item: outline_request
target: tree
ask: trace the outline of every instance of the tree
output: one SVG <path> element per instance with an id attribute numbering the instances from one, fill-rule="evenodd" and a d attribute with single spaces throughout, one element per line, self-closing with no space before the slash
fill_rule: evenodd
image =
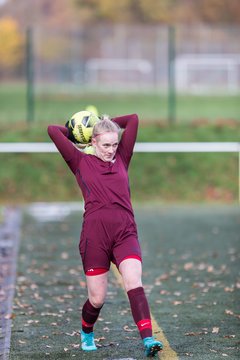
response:
<path id="1" fill-rule="evenodd" d="M 162 24 L 185 23 L 199 23 L 203 22 L 211 24 L 221 24 L 223 23 L 231 25 L 240 23 L 240 0 L 175 0 L 118 0 L 117 2 L 110 0 L 73 0 L 76 6 L 79 10 L 79 15 L 82 19 L 100 22 L 101 21 L 116 23 L 122 22 L 123 23 L 129 22 L 134 23 L 157 23 Z"/>
<path id="2" fill-rule="evenodd" d="M 0 66 L 3 73 L 8 73 L 16 69 L 21 63 L 23 59 L 24 55 L 23 44 L 24 46 L 24 39 L 22 35 L 19 30 L 17 22 L 13 19 L 9 17 L 5 17 L 0 20 L 0 38 L 4 40 L 1 42 L 0 51 Z"/>
<path id="3" fill-rule="evenodd" d="M 197 2 L 196 3 L 196 12 L 199 13 L 202 20 L 204 22 L 212 24 L 240 24 L 240 4 L 239 0 L 202 0 Z"/>

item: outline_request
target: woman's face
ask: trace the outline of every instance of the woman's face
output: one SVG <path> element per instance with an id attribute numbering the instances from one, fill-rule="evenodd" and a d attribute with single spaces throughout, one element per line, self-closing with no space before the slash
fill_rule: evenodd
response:
<path id="1" fill-rule="evenodd" d="M 105 133 L 98 135 L 94 138 L 92 140 L 92 145 L 94 146 L 96 155 L 98 157 L 102 160 L 106 162 L 112 161 L 114 158 L 117 150 L 118 144 L 118 133 L 116 132 L 105 132 Z"/>

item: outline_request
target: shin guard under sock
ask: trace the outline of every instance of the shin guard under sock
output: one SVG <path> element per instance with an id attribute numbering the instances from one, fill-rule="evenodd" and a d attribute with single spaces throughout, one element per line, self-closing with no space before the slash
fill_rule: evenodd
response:
<path id="1" fill-rule="evenodd" d="M 93 307 L 89 300 L 89 298 L 85 303 L 82 309 L 82 329 L 85 333 L 89 333 L 93 331 L 93 327 L 99 315 L 100 311 L 102 307 L 98 308 Z"/>
<path id="2" fill-rule="evenodd" d="M 133 317 L 134 320 L 139 330 L 142 339 L 146 337 L 151 337 L 152 335 L 152 328 L 150 312 L 148 303 L 143 287 L 137 287 L 139 288 L 132 289 L 127 292 L 130 304 Z"/>

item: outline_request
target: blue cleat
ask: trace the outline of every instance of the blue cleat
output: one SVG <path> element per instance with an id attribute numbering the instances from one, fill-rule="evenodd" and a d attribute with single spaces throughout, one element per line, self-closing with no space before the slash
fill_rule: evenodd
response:
<path id="1" fill-rule="evenodd" d="M 154 357 L 157 353 L 163 349 L 163 344 L 159 341 L 156 340 L 152 337 L 147 337 L 143 339 L 144 346 L 145 350 L 145 355 L 149 357 Z"/>
<path id="2" fill-rule="evenodd" d="M 82 329 L 81 332 L 81 346 L 82 350 L 87 351 L 93 351 L 97 350 L 97 348 L 94 341 L 94 334 L 93 332 L 89 333 L 85 333 Z"/>

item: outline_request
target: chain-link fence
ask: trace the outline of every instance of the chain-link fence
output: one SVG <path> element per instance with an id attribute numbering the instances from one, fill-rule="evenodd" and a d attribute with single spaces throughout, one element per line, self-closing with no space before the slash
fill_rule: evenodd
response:
<path id="1" fill-rule="evenodd" d="M 0 87 L 3 94 L 0 118 L 18 119 L 22 119 L 26 110 L 28 122 L 34 119 L 35 107 L 39 120 L 59 118 L 63 111 L 67 112 L 94 102 L 105 110 L 106 104 L 100 104 L 101 93 L 123 95 L 130 94 L 138 97 L 136 104 L 143 106 L 139 111 L 143 117 L 169 119 L 170 122 L 200 118 L 205 119 L 227 118 L 239 119 L 239 108 L 238 95 L 240 91 L 240 44 L 239 39 L 240 27 L 174 26 L 176 27 L 140 25 L 125 26 L 121 25 L 97 25 L 89 24 L 89 26 L 59 30 L 35 27 L 26 32 L 25 60 L 8 76 L 3 70 L 0 77 L 4 81 L 4 86 Z M 115 114 L 124 110 L 130 112 L 137 106 L 129 106 L 124 103 L 118 111 L 110 107 L 109 101 L 106 107 Z M 79 94 L 90 97 L 80 104 L 70 104 L 69 99 L 79 101 Z M 145 95 L 151 95 L 152 101 L 148 101 L 148 107 L 143 108 L 145 102 Z M 214 95 L 220 95 L 214 104 L 209 105 Z M 220 99 L 222 95 L 227 98 L 228 108 Z M 12 97 L 17 105 L 17 114 L 12 105 Z M 196 98 L 203 98 L 196 107 Z M 24 96 L 27 83 L 27 102 Z M 5 82 L 10 78 L 12 82 L 6 86 Z M 186 102 L 185 98 L 193 99 L 192 103 Z M 63 99 L 68 99 L 63 106 Z M 221 102 L 222 109 L 218 110 Z M 22 80 L 17 82 L 12 80 Z"/>
<path id="2" fill-rule="evenodd" d="M 78 87 L 83 89 L 120 91 L 133 90 L 143 91 L 152 90 L 166 90 L 169 85 L 169 69 L 174 70 L 174 77 L 176 88 L 179 92 L 194 91 L 206 92 L 211 90 L 215 91 L 236 92 L 240 90 L 240 44 L 239 40 L 240 28 L 236 27 L 204 27 L 180 26 L 175 28 L 174 36 L 169 36 L 170 32 L 168 27 L 158 26 L 126 26 L 120 25 L 112 26 L 108 25 L 96 26 L 91 25 L 77 30 L 61 31 L 56 31 L 45 29 L 33 29 L 34 67 L 35 80 L 38 86 L 53 85 L 56 92 L 55 84 L 59 88 L 63 87 L 69 90 Z"/>

